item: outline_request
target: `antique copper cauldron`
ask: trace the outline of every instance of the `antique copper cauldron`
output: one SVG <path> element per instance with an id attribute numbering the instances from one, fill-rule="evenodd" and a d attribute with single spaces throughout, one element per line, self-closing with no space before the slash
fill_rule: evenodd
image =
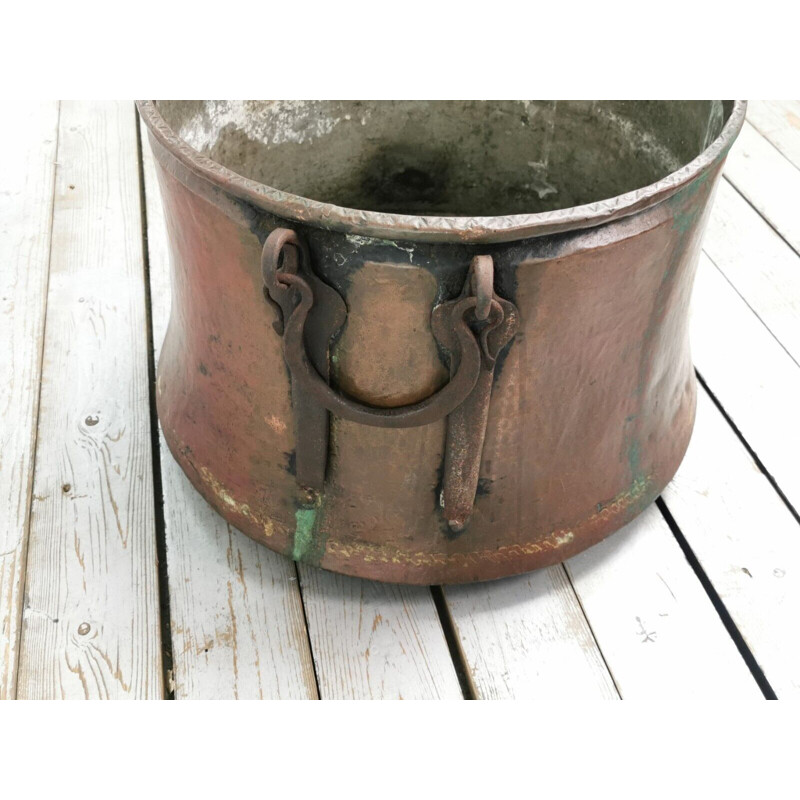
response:
<path id="1" fill-rule="evenodd" d="M 157 399 L 164 435 L 176 459 L 202 495 L 231 523 L 275 551 L 337 572 L 395 582 L 440 583 L 497 578 L 562 561 L 623 526 L 650 504 L 673 476 L 686 449 L 694 422 L 696 391 L 688 340 L 687 315 L 702 231 L 724 159 L 743 123 L 745 103 L 728 101 L 576 102 L 572 101 L 344 102 L 333 101 L 157 102 L 138 103 L 157 161 L 171 248 L 173 291 L 171 318 L 159 365 Z"/>

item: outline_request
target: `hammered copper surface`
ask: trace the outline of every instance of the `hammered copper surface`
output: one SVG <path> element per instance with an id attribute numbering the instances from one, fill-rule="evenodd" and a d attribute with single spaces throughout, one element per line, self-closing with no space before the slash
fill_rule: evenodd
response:
<path id="1" fill-rule="evenodd" d="M 741 123 L 741 106 L 728 107 L 727 140 L 678 187 L 665 194 L 657 184 L 646 207 L 586 229 L 465 245 L 457 229 L 449 241 L 426 242 L 365 236 L 273 214 L 202 169 L 194 169 L 160 134 L 152 137 L 167 220 L 173 271 L 172 314 L 158 369 L 158 409 L 168 445 L 195 486 L 233 524 L 278 552 L 340 572 L 389 581 L 427 583 L 481 580 L 525 571 L 566 559 L 630 521 L 656 497 L 676 471 L 688 443 L 694 419 L 695 382 L 689 350 L 687 315 L 702 231 L 724 157 Z M 306 241 L 315 274 L 344 298 L 347 322 L 330 344 L 330 386 L 378 409 L 417 402 L 446 385 L 451 373 L 430 323 L 434 307 L 458 297 L 475 255 L 493 258 L 495 291 L 519 309 L 518 330 L 494 368 L 474 506 L 465 529 L 455 532 L 447 525 L 440 498 L 445 470 L 447 419 L 412 428 L 374 428 L 331 415 L 323 490 L 310 492 L 297 482 L 293 398 L 274 306 L 265 300 L 261 271 L 262 246 L 272 230 L 289 227 Z M 150 127 L 160 124 L 142 105 Z M 545 232 L 553 219 L 541 217 Z"/>

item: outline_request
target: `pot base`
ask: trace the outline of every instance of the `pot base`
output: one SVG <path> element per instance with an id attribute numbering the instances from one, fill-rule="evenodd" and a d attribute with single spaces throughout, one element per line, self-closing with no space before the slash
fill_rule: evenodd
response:
<path id="1" fill-rule="evenodd" d="M 279 519 L 263 515 L 235 497 L 233 489 L 222 484 L 209 469 L 197 465 L 191 457 L 191 449 L 179 440 L 173 429 L 163 426 L 164 437 L 172 454 L 194 487 L 216 512 L 249 537 L 284 556 L 334 572 L 358 578 L 413 585 L 457 584 L 493 580 L 529 572 L 563 562 L 603 540 L 631 522 L 652 504 L 675 475 L 688 447 L 695 419 L 696 396 L 693 392 L 688 424 L 678 432 L 682 441 L 671 464 L 665 464 L 660 474 L 636 479 L 630 488 L 598 506 L 590 516 L 557 530 L 533 531 L 523 523 L 516 535 L 508 538 L 521 541 L 472 551 L 448 550 L 438 527 L 431 529 L 431 539 L 446 546 L 433 550 L 421 550 L 415 541 L 408 548 L 360 540 L 346 530 L 325 533 L 322 553 L 312 544 L 320 534 L 318 521 L 322 504 L 318 499 L 295 512 L 294 527 Z M 386 539 L 395 542 L 402 539 L 402 531 L 393 531 Z M 463 534 L 469 536 L 469 525 Z"/>

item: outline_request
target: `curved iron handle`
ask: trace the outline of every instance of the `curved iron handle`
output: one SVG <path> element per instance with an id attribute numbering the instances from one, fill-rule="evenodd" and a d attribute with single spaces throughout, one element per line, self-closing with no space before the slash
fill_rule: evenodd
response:
<path id="1" fill-rule="evenodd" d="M 464 529 L 471 514 L 477 488 L 496 359 L 515 334 L 520 316 L 515 305 L 494 293 L 494 270 L 492 257 L 483 254 L 473 258 L 461 296 L 434 306 L 431 315 L 432 334 L 450 357 L 450 381 L 426 399 L 413 404 L 387 408 L 368 405 L 333 389 L 329 384 L 329 344 L 346 320 L 346 306 L 337 291 L 319 278 L 311 268 L 307 245 L 293 230 L 276 229 L 267 237 L 261 257 L 266 296 L 279 314 L 273 326 L 283 338 L 283 352 L 291 378 L 296 440 L 296 475 L 299 485 L 319 491 L 324 489 L 329 425 L 327 412 L 356 423 L 387 428 L 417 427 L 448 417 L 441 503 L 449 526 L 454 533 Z"/>
<path id="2" fill-rule="evenodd" d="M 426 399 L 413 404 L 386 408 L 367 405 L 334 390 L 312 365 L 306 353 L 304 334 L 306 320 L 314 302 L 312 289 L 300 275 L 279 272 L 276 276 L 277 281 L 298 291 L 301 299 L 284 325 L 284 355 L 290 370 L 302 389 L 310 393 L 324 407 L 341 418 L 366 425 L 390 428 L 416 427 L 430 423 L 446 416 L 465 401 L 477 383 L 482 363 L 481 341 L 473 332 L 467 323 L 467 314 L 478 305 L 478 298 L 469 295 L 458 301 L 451 312 L 454 330 L 460 350 L 460 361 L 457 369 L 447 384 Z M 495 319 L 489 321 L 489 327 L 496 327 L 501 321 L 499 313 L 495 313 Z"/>

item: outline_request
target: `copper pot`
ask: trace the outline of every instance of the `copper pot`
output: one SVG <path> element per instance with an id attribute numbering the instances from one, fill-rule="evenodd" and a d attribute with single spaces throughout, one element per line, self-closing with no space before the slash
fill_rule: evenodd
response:
<path id="1" fill-rule="evenodd" d="M 696 390 L 687 334 L 687 314 L 701 236 L 715 183 L 744 118 L 744 102 L 477 102 L 143 102 L 138 103 L 158 164 L 171 248 L 174 305 L 159 365 L 157 407 L 168 445 L 193 484 L 226 519 L 273 550 L 338 572 L 396 582 L 441 583 L 497 578 L 565 560 L 627 523 L 653 501 L 674 474 L 686 449 L 694 420 Z"/>

